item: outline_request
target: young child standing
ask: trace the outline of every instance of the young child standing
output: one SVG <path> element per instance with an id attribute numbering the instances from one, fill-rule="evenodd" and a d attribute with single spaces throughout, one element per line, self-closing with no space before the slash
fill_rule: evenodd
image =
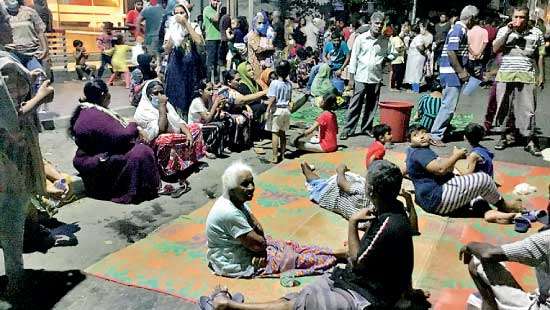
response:
<path id="1" fill-rule="evenodd" d="M 294 144 L 297 149 L 309 152 L 324 153 L 335 152 L 338 148 L 337 140 L 338 128 L 337 118 L 334 112 L 337 106 L 337 100 L 335 94 L 329 94 L 324 96 L 320 106 L 324 111 L 319 116 L 313 125 L 294 140 Z M 319 135 L 317 141 L 312 141 L 313 139 L 306 141 L 301 140 L 302 138 L 306 138 L 318 130 Z"/>
<path id="2" fill-rule="evenodd" d="M 78 40 L 73 40 L 73 46 L 75 49 L 74 55 L 76 64 L 75 68 L 79 79 L 84 81 L 95 76 L 95 72 L 96 70 L 95 66 L 87 65 L 86 62 L 88 58 L 88 54 L 84 46 L 82 41 Z"/>
<path id="3" fill-rule="evenodd" d="M 113 70 L 113 73 L 109 79 L 108 83 L 112 86 L 117 78 L 120 78 L 121 74 L 124 77 L 125 85 L 127 89 L 130 87 L 130 75 L 129 71 L 127 57 L 128 59 L 128 54 L 131 49 L 132 48 L 124 43 L 124 39 L 122 35 L 118 35 L 116 38 L 116 42 L 114 46 L 111 50 L 105 51 L 106 55 L 111 55 L 112 59 L 111 61 Z"/>
<path id="4" fill-rule="evenodd" d="M 111 56 L 110 56 L 104 52 L 112 48 L 113 35 L 112 30 L 114 25 L 110 22 L 104 22 L 103 25 L 102 33 L 97 37 L 96 44 L 101 53 L 101 63 L 98 72 L 98 78 L 102 78 L 104 70 L 107 66 L 111 64 Z"/>
<path id="5" fill-rule="evenodd" d="M 291 69 L 289 61 L 284 60 L 279 63 L 276 68 L 276 72 L 278 79 L 271 82 L 267 95 L 268 99 L 267 104 L 267 115 L 266 130 L 272 132 L 272 146 L 273 154 L 271 162 L 273 163 L 277 163 L 283 159 L 286 149 L 286 133 L 290 126 L 290 103 L 292 96 L 292 85 L 288 78 Z"/>
<path id="6" fill-rule="evenodd" d="M 391 143 L 392 138 L 391 129 L 388 125 L 384 124 L 380 124 L 375 126 L 374 126 L 372 131 L 374 136 L 375 140 L 368 148 L 366 154 L 365 161 L 365 165 L 367 169 L 371 163 L 375 160 L 382 160 L 385 155 L 385 143 Z"/>
<path id="7" fill-rule="evenodd" d="M 430 89 L 430 93 L 421 96 L 418 101 L 418 109 L 414 121 L 419 123 L 423 127 L 429 130 L 431 129 L 441 107 L 443 95 L 442 93 L 443 87 L 438 83 L 433 83 Z"/>

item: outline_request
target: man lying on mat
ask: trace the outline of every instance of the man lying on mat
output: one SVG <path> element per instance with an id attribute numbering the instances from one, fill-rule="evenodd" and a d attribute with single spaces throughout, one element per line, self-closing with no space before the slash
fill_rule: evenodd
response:
<path id="1" fill-rule="evenodd" d="M 301 164 L 302 172 L 306 180 L 306 186 L 309 192 L 310 200 L 327 210 L 340 215 L 347 220 L 361 209 L 367 207 L 372 206 L 372 202 L 368 198 L 365 192 L 365 178 L 357 174 L 350 172 L 348 168 L 345 164 L 340 164 L 336 170 L 336 174 L 327 179 L 322 179 L 306 161 Z M 403 189 L 399 194 L 405 199 L 406 205 L 406 210 L 409 215 L 410 224 L 413 231 L 413 235 L 419 235 L 417 216 L 411 194 Z M 361 223 L 358 228 L 363 230 L 367 223 Z"/>
<path id="2" fill-rule="evenodd" d="M 253 172 L 251 168 L 241 162 L 235 162 L 226 169 L 222 177 L 223 189 L 223 194 L 216 202 L 209 213 L 206 222 L 206 232 L 208 243 L 207 258 L 209 262 L 209 267 L 218 275 L 232 277 L 277 276 L 288 270 L 296 270 L 296 276 L 302 276 L 322 273 L 334 266 L 338 259 L 347 259 L 346 251 L 335 252 L 330 249 L 313 246 L 302 246 L 292 241 L 282 241 L 274 240 L 266 235 L 261 225 L 248 206 L 248 202 L 252 200 L 255 189 Z"/>
<path id="3" fill-rule="evenodd" d="M 291 293 L 276 301 L 259 304 L 244 304 L 231 300 L 231 296 L 226 289 L 218 289 L 209 297 L 213 301 L 211 307 L 215 309 L 308 309 L 312 310 L 337 309 L 386 309 L 407 308 L 411 306 L 403 296 L 411 297 L 413 292 L 411 282 L 414 260 L 414 255 L 411 228 L 403 206 L 396 198 L 400 192 L 402 180 L 401 170 L 395 165 L 385 160 L 374 161 L 368 172 L 366 190 L 375 207 L 363 208 L 349 219 L 348 248 L 349 262 L 345 268 L 335 268 L 321 277 L 298 293 Z M 369 228 L 360 240 L 359 238 L 358 223 L 369 222 Z"/>

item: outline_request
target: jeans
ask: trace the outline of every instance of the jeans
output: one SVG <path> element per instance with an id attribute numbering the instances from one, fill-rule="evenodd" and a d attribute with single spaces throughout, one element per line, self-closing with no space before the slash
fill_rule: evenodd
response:
<path id="1" fill-rule="evenodd" d="M 323 63 L 319 64 L 318 64 L 312 67 L 311 71 L 310 69 L 309 78 L 306 87 L 306 89 L 311 90 L 311 87 L 313 83 L 314 79 L 318 73 L 318 72 L 320 68 Z"/>
<path id="2" fill-rule="evenodd" d="M 101 56 L 101 62 L 100 67 L 98 70 L 98 72 L 97 77 L 101 79 L 103 75 L 103 73 L 105 69 L 108 64 L 111 64 L 111 56 L 109 56 L 105 54 L 102 53 Z"/>
<path id="3" fill-rule="evenodd" d="M 443 92 L 443 97 L 441 107 L 437 116 L 431 129 L 431 137 L 435 140 L 442 140 L 445 133 L 451 121 L 459 99 L 462 86 L 446 86 Z"/>
<path id="4" fill-rule="evenodd" d="M 218 75 L 217 74 L 217 70 L 219 57 L 220 41 L 218 40 L 209 40 L 205 42 L 206 54 L 206 61 L 207 75 L 207 79 L 212 82 L 217 82 Z"/>

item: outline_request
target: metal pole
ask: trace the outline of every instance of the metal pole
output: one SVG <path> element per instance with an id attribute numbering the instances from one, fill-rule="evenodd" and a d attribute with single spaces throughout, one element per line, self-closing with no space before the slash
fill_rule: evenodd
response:
<path id="1" fill-rule="evenodd" d="M 254 0 L 248 0 L 248 7 L 249 23 L 253 28 L 254 26 L 252 23 L 254 15 Z"/>
<path id="2" fill-rule="evenodd" d="M 414 24 L 415 22 L 416 16 L 417 4 L 417 0 L 413 0 L 413 4 L 412 13 L 411 20 L 412 18 L 411 23 Z"/>

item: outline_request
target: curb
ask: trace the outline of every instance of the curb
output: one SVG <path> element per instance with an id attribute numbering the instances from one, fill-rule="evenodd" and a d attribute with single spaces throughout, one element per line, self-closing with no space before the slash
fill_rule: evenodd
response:
<path id="1" fill-rule="evenodd" d="M 67 129 L 69 127 L 71 115 L 51 118 L 48 118 L 47 115 L 42 116 L 40 115 L 41 124 L 45 130 L 63 129 Z M 126 107 L 114 108 L 113 110 L 121 116 L 125 118 L 129 118 L 133 117 L 136 108 L 132 106 L 128 106 Z"/>

